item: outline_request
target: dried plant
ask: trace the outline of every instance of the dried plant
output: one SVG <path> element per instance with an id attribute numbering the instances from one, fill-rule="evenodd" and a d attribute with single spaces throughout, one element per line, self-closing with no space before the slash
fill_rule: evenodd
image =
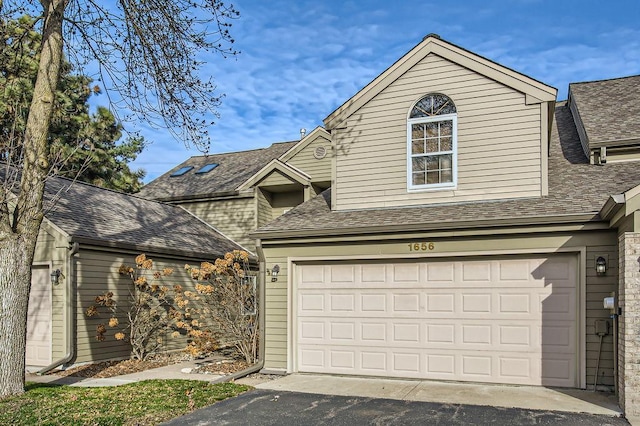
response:
<path id="1" fill-rule="evenodd" d="M 205 319 L 211 318 L 219 328 L 222 338 L 230 341 L 247 363 L 252 364 L 257 361 L 258 337 L 258 321 L 256 285 L 256 277 L 250 274 L 248 253 L 244 251 L 235 251 L 225 254 L 224 258 L 218 259 L 213 263 L 203 262 L 198 269 L 189 265 L 184 266 L 193 279 L 198 281 L 195 286 L 196 294 L 193 299 L 199 302 L 193 314 Z M 201 346 L 204 341 L 194 339 L 191 343 L 193 353 L 207 348 Z M 213 336 L 212 330 L 202 325 L 199 331 Z"/>
<path id="2" fill-rule="evenodd" d="M 117 340 L 123 341 L 128 338 L 132 351 L 132 358 L 143 360 L 162 347 L 163 341 L 162 337 L 167 330 L 179 331 L 184 329 L 178 326 L 182 317 L 179 311 L 182 298 L 182 292 L 179 286 L 170 287 L 160 284 L 161 278 L 172 274 L 172 269 L 166 268 L 161 271 L 153 271 L 153 261 L 142 254 L 135 258 L 135 267 L 123 265 L 119 268 L 119 273 L 129 278 L 127 284 L 128 296 L 126 301 L 118 302 L 114 297 L 114 293 L 110 291 L 103 293 L 95 298 L 95 303 L 87 308 L 85 312 L 86 316 L 93 317 L 98 316 L 101 310 L 105 310 L 109 313 L 108 328 L 118 330 L 112 336 Z M 96 339 L 104 342 L 108 330 L 106 325 L 102 323 L 96 327 Z M 126 322 L 121 322 L 119 318 L 126 318 Z"/>

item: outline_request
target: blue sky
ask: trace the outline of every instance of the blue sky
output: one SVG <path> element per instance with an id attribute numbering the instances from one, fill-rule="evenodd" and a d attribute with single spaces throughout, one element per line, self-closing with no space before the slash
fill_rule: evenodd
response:
<path id="1" fill-rule="evenodd" d="M 220 92 L 226 94 L 219 109 L 220 117 L 210 131 L 212 138 L 210 153 L 216 153 L 265 147 L 273 142 L 299 139 L 299 128 L 311 130 L 321 124 L 325 117 L 418 43 L 427 34 L 436 33 L 446 40 L 557 88 L 559 100 L 566 99 L 568 83 L 640 74 L 640 0 L 580 1 L 569 0 L 451 1 L 349 1 L 241 0 L 234 3 L 242 14 L 231 29 L 240 53 L 236 58 L 206 57 L 205 75 L 213 76 Z M 125 123 L 128 130 L 140 130 L 150 144 L 132 166 L 147 170 L 148 182 L 193 155 L 201 155 L 197 150 L 187 148 L 164 130 L 151 129 L 139 123 Z"/>

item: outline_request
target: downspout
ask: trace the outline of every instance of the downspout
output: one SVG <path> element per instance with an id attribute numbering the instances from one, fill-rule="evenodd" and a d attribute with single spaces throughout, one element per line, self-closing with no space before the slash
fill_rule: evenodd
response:
<path id="1" fill-rule="evenodd" d="M 260 239 L 256 239 L 256 252 L 258 256 L 259 265 L 258 284 L 258 292 L 257 296 L 258 304 L 258 327 L 259 325 L 258 359 L 257 363 L 241 371 L 215 379 L 210 383 L 220 383 L 232 381 L 260 371 L 264 367 L 265 361 L 265 317 L 266 309 L 265 305 L 266 271 L 266 264 L 262 248 Z"/>
<path id="2" fill-rule="evenodd" d="M 79 244 L 69 239 L 69 252 L 67 258 L 67 292 L 66 297 L 67 301 L 66 318 L 67 342 L 67 350 L 65 355 L 51 364 L 38 371 L 36 375 L 42 375 L 61 365 L 66 364 L 72 361 L 76 355 L 75 351 L 76 315 L 76 276 L 74 256 L 79 252 Z"/>

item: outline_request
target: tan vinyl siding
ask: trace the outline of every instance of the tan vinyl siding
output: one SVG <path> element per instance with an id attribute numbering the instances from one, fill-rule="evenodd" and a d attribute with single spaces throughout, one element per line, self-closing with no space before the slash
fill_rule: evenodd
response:
<path id="1" fill-rule="evenodd" d="M 636 211 L 631 214 L 627 216 L 623 219 L 617 224 L 618 233 L 621 234 L 628 232 L 640 232 L 640 211 Z"/>
<path id="2" fill-rule="evenodd" d="M 127 299 L 130 280 L 118 274 L 118 269 L 122 263 L 133 267 L 136 254 L 129 254 L 81 248 L 76 264 L 77 268 L 78 291 L 77 304 L 77 356 L 76 363 L 130 357 L 130 348 L 127 343 L 116 341 L 113 337 L 115 329 L 107 327 L 106 341 L 100 342 L 96 340 L 96 326 L 101 323 L 106 324 L 109 318 L 108 312 L 101 308 L 99 317 L 88 318 L 85 314 L 86 309 L 95 302 L 95 297 L 107 291 L 113 291 L 115 300 L 124 306 Z M 163 285 L 171 286 L 179 284 L 185 289 L 193 289 L 194 281 L 189 277 L 184 269 L 185 264 L 199 264 L 201 260 L 171 259 L 147 254 L 154 262 L 154 267 L 152 271 L 161 270 L 167 266 L 175 271 L 171 275 L 160 279 Z M 163 340 L 162 350 L 166 351 L 183 349 L 186 343 L 183 338 L 173 338 L 169 335 L 158 336 Z M 126 320 L 122 314 L 119 319 L 124 324 Z"/>
<path id="3" fill-rule="evenodd" d="M 279 265 L 280 271 L 276 282 L 271 282 L 267 274 L 265 301 L 265 369 L 270 369 L 285 370 L 287 367 L 287 319 L 288 315 L 287 302 L 287 288 L 288 272 L 287 259 L 286 255 L 279 255 L 275 253 L 267 256 L 266 268 L 270 272 L 274 265 Z"/>
<path id="4" fill-rule="evenodd" d="M 588 246 L 586 258 L 586 277 L 587 283 L 586 306 L 586 352 L 587 360 L 586 364 L 587 380 L 587 385 L 591 387 L 594 383 L 594 377 L 598 355 L 600 338 L 595 333 L 595 320 L 607 320 L 609 324 L 609 334 L 604 336 L 600 357 L 598 385 L 614 386 L 613 370 L 614 366 L 613 357 L 613 326 L 609 310 L 603 309 L 603 299 L 618 289 L 618 245 L 611 244 L 612 238 L 607 234 L 607 238 L 602 240 L 602 244 Z M 607 273 L 603 276 L 597 276 L 595 269 L 595 260 L 599 255 L 608 258 L 607 267 Z"/>
<path id="5" fill-rule="evenodd" d="M 586 371 L 586 384 L 591 387 L 594 382 L 595 365 L 598 355 L 599 339 L 594 333 L 595 319 L 607 319 L 610 312 L 602 307 L 602 299 L 616 289 L 618 275 L 617 260 L 616 231 L 594 231 L 593 232 L 542 234 L 523 234 L 477 238 L 433 238 L 426 234 L 415 234 L 402 240 L 384 242 L 375 238 L 359 242 L 345 243 L 338 238 L 311 243 L 291 245 L 271 245 L 266 241 L 262 241 L 268 269 L 277 263 L 282 268 L 277 283 L 267 283 L 266 306 L 266 368 L 279 369 L 287 368 L 287 338 L 282 337 L 289 332 L 287 328 L 288 308 L 287 282 L 289 273 L 286 266 L 291 258 L 351 259 L 356 261 L 360 259 L 426 259 L 430 256 L 446 257 L 451 256 L 460 258 L 490 254 L 500 256 L 554 253 L 558 252 L 575 253 L 579 260 L 579 274 L 586 282 L 581 279 L 577 303 L 580 307 L 584 301 L 586 311 L 580 317 L 578 331 L 583 327 L 587 331 L 581 337 L 586 347 L 586 364 L 579 373 Z M 613 361 L 612 338 L 611 333 L 603 339 L 598 384 L 613 386 Z M 434 242 L 434 250 L 426 254 L 411 252 L 407 244 L 422 241 Z M 605 276 L 595 275 L 595 257 L 607 255 L 609 268 Z M 583 290 L 586 294 L 586 300 L 582 300 Z"/>
<path id="6" fill-rule="evenodd" d="M 257 228 L 256 206 L 254 197 L 249 197 L 245 198 L 239 198 L 216 200 L 212 200 L 197 202 L 187 202 L 180 205 L 190 211 L 200 219 L 214 227 L 227 237 L 251 251 L 255 251 L 255 241 L 247 235 Z"/>
<path id="7" fill-rule="evenodd" d="M 329 182 L 331 179 L 331 159 L 332 155 L 331 146 L 331 142 L 321 135 L 319 135 L 303 149 L 286 162 L 304 172 L 311 177 L 312 182 Z M 314 151 L 320 147 L 324 147 L 327 153 L 324 158 L 318 159 L 314 157 Z"/>
<path id="8" fill-rule="evenodd" d="M 274 193 L 272 195 L 272 219 L 274 219 L 285 213 L 287 211 L 296 206 L 300 204 L 304 201 L 304 193 L 302 189 L 298 189 L 300 190 L 290 192 Z"/>
<path id="9" fill-rule="evenodd" d="M 271 192 L 259 188 L 257 192 L 258 214 L 258 226 L 262 226 L 285 213 L 287 211 L 300 204 L 304 201 L 304 190 L 301 188 L 294 191 L 286 192 Z"/>
<path id="10" fill-rule="evenodd" d="M 264 191 L 259 189 L 256 191 L 257 203 L 257 209 L 258 227 L 263 226 L 268 223 L 272 220 L 271 195 L 268 191 Z"/>
<path id="11" fill-rule="evenodd" d="M 346 128 L 334 129 L 336 148 L 336 184 L 333 207 L 338 210 L 418 205 L 438 203 L 541 196 L 542 192 L 541 166 L 541 121 L 540 104 L 525 105 L 525 95 L 435 55 L 431 54 L 385 89 L 346 120 Z M 456 189 L 407 192 L 407 173 L 406 122 L 408 113 L 413 104 L 423 96 L 433 92 L 444 93 L 456 103 L 458 115 L 458 181 Z"/>
<path id="12" fill-rule="evenodd" d="M 290 185 L 295 182 L 285 176 L 278 171 L 274 171 L 271 173 L 259 183 L 259 186 L 269 186 L 274 185 L 272 186 L 283 185 Z"/>

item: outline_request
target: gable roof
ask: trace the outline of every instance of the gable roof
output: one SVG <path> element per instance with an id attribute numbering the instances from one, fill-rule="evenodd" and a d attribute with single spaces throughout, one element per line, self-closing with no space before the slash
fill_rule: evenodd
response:
<path id="1" fill-rule="evenodd" d="M 340 126 L 342 122 L 428 55 L 435 54 L 501 83 L 525 94 L 528 104 L 555 101 L 557 93 L 556 89 L 525 75 L 492 61 L 442 39 L 437 34 L 429 34 L 417 45 L 357 93 L 329 115 L 324 121 L 327 130 L 331 130 Z"/>
<path id="2" fill-rule="evenodd" d="M 331 136 L 329 132 L 322 127 L 318 126 L 313 131 L 309 133 L 303 138 L 292 148 L 284 153 L 279 159 L 281 161 L 285 163 L 291 159 L 297 154 L 318 138 L 316 137 L 322 137 L 331 142 Z"/>
<path id="3" fill-rule="evenodd" d="M 181 207 L 144 199 L 131 195 L 57 177 L 47 178 L 45 193 L 45 218 L 55 227 L 76 241 L 121 248 L 186 255 L 205 259 L 223 256 L 227 251 L 244 249 Z"/>
<path id="4" fill-rule="evenodd" d="M 238 187 L 238 192 L 249 188 L 257 184 L 275 171 L 279 172 L 293 182 L 296 182 L 303 185 L 309 185 L 311 177 L 302 171 L 291 165 L 284 163 L 278 159 L 274 159 L 268 164 Z"/>
<path id="5" fill-rule="evenodd" d="M 145 198 L 166 201 L 202 198 L 236 194 L 238 187 L 272 161 L 277 158 L 296 145 L 298 141 L 274 143 L 270 147 L 252 150 L 202 156 L 195 156 L 176 166 L 166 173 L 144 186 L 138 195 Z M 195 172 L 202 167 L 214 163 L 219 165 L 208 173 L 197 174 Z M 171 174 L 183 167 L 192 166 L 192 170 L 180 176 L 171 177 Z"/>
<path id="6" fill-rule="evenodd" d="M 591 165 L 583 152 L 572 116 L 565 101 L 557 104 L 551 138 L 551 149 L 549 161 L 549 196 L 537 198 L 433 205 L 417 207 L 361 210 L 353 211 L 330 211 L 330 190 L 291 210 L 255 232 L 254 236 L 267 239 L 290 236 L 305 236 L 338 235 L 428 230 L 460 229 L 466 227 L 488 227 L 511 224 L 559 223 L 601 221 L 599 212 L 610 195 L 623 193 L 640 184 L 640 169 L 637 162 L 614 163 L 603 166 Z"/>
<path id="7" fill-rule="evenodd" d="M 585 146 L 589 148 L 618 145 L 640 144 L 640 75 L 597 81 L 574 83 L 569 84 L 569 100 L 577 111 L 578 126 L 582 125 L 586 137 Z M 612 118 L 616 120 L 612 126 Z"/>

